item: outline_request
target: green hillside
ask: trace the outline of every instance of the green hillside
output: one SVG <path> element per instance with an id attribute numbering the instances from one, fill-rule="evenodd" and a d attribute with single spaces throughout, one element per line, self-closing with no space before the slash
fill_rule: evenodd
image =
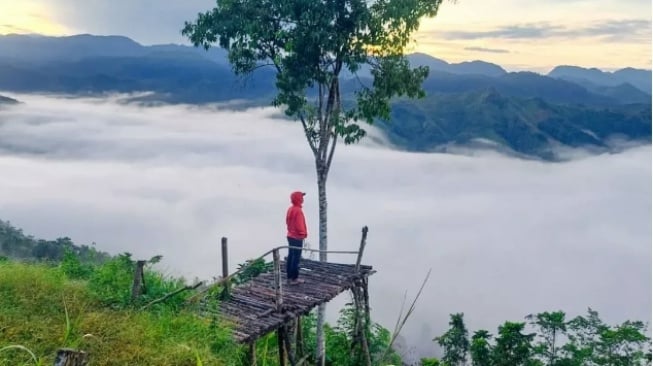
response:
<path id="1" fill-rule="evenodd" d="M 524 99 L 502 95 L 494 89 L 479 92 L 448 94 L 441 93 L 429 95 L 423 101 L 401 100 L 394 103 L 391 114 L 392 118 L 390 123 L 379 122 L 379 126 L 386 131 L 392 142 L 411 151 L 431 151 L 449 143 L 466 144 L 478 139 L 485 139 L 506 147 L 520 154 L 551 160 L 555 160 L 554 147 L 562 145 L 573 147 L 590 147 L 607 150 L 610 137 L 624 137 L 631 140 L 649 141 L 651 137 L 651 105 L 640 104 L 595 108 L 578 105 L 556 105 L 537 98 Z"/>
<path id="2" fill-rule="evenodd" d="M 85 245 L 76 245 L 68 237 L 51 241 L 33 238 L 8 222 L 0 221 L 0 247 L 4 253 L 0 257 L 0 366 L 33 365 L 51 365 L 58 348 L 71 348 L 83 350 L 89 353 L 92 365 L 220 365 L 247 366 L 247 347 L 238 345 L 231 340 L 229 327 L 218 317 L 201 313 L 195 301 L 189 301 L 194 291 L 183 291 L 160 302 L 144 308 L 148 304 L 189 285 L 185 279 L 166 276 L 154 270 L 151 265 L 161 260 L 161 256 L 154 256 L 144 268 L 145 293 L 133 300 L 131 294 L 135 263 L 128 252 L 113 256 Z M 353 366 L 358 364 L 357 354 L 350 351 L 354 324 L 351 307 L 345 306 L 336 325 L 326 325 L 325 330 L 329 365 Z M 379 359 L 390 343 L 390 331 L 373 322 L 368 337 L 371 351 L 377 359 L 375 365 L 383 364 Z M 258 340 L 256 347 L 257 357 L 261 364 L 275 365 L 278 361 L 276 332 Z M 302 321 L 306 350 L 315 349 L 315 315 L 309 314 Z M 258 273 L 256 265 L 236 277 L 237 284 Z M 384 359 L 391 363 L 399 363 L 399 356 L 390 350 Z M 210 296 L 207 306 L 212 307 L 219 305 L 219 296 Z M 221 289 L 209 289 L 209 294 L 219 294 Z"/>

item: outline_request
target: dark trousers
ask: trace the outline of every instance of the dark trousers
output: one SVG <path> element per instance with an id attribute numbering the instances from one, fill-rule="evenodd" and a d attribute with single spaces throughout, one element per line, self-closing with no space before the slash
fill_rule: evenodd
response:
<path id="1" fill-rule="evenodd" d="M 299 264 L 301 257 L 303 244 L 303 240 L 287 237 L 288 243 L 290 247 L 294 248 L 289 250 L 288 256 L 286 264 L 287 278 L 290 279 L 297 279 L 299 274 Z M 299 249 L 293 249 L 297 247 Z"/>

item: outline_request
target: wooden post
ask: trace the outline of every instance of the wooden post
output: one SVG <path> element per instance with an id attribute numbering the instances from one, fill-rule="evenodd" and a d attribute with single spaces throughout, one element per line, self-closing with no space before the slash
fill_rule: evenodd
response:
<path id="1" fill-rule="evenodd" d="M 274 249 L 273 252 L 274 279 L 275 293 L 275 304 L 277 312 L 281 312 L 283 304 L 282 284 L 281 273 L 279 252 L 278 249 Z"/>
<path id="2" fill-rule="evenodd" d="M 363 304 L 361 303 L 362 297 L 361 291 L 359 283 L 355 283 L 352 289 L 355 305 L 356 317 L 356 321 L 355 331 L 359 337 L 359 341 L 361 344 L 363 355 L 365 362 L 365 366 L 372 366 L 371 357 L 369 346 L 366 333 L 368 329 L 369 325 L 365 322 L 361 315 Z"/>
<path id="3" fill-rule="evenodd" d="M 275 308 L 277 312 L 281 312 L 283 304 L 282 289 L 282 284 L 280 262 L 280 258 L 278 249 L 273 249 L 273 267 L 275 295 Z M 284 326 L 282 326 L 277 329 L 278 346 L 279 354 L 279 366 L 285 366 L 286 364 L 285 348 L 284 343 L 286 337 L 284 330 Z"/>
<path id="4" fill-rule="evenodd" d="M 257 361 L 256 358 L 256 341 L 253 341 L 249 343 L 249 355 L 248 353 L 249 359 L 249 365 L 252 366 L 256 366 Z"/>
<path id="5" fill-rule="evenodd" d="M 303 335 L 303 331 L 301 321 L 301 316 L 297 316 L 296 327 L 296 344 L 295 349 L 296 347 L 296 353 L 297 357 L 303 357 L 304 352 Z"/>
<path id="6" fill-rule="evenodd" d="M 291 366 L 296 366 L 295 357 L 290 339 L 290 333 L 287 325 L 283 325 L 282 327 L 284 330 L 284 340 L 287 356 Z"/>
<path id="7" fill-rule="evenodd" d="M 221 248 L 222 270 L 222 278 L 226 278 L 229 276 L 228 257 L 228 242 L 226 237 L 221 237 Z M 224 289 L 222 295 L 223 299 L 229 296 L 230 288 L 230 281 L 226 280 L 223 285 Z"/>
<path id="8" fill-rule="evenodd" d="M 284 342 L 284 338 L 285 338 L 283 329 L 285 328 L 283 326 L 277 329 L 278 348 L 279 352 L 279 366 L 286 366 L 286 360 Z"/>
<path id="9" fill-rule="evenodd" d="M 368 227 L 364 226 L 362 229 L 362 234 L 361 241 L 358 253 L 355 269 L 357 273 L 359 270 L 362 259 L 363 253 L 365 248 L 367 235 L 368 231 Z"/>
<path id="10" fill-rule="evenodd" d="M 132 301 L 136 300 L 139 296 L 145 292 L 144 270 L 144 266 L 147 262 L 143 260 L 136 261 L 136 264 L 132 287 L 132 296 L 131 294 Z"/>
<path id="11" fill-rule="evenodd" d="M 89 361 L 88 360 L 88 354 L 83 351 L 79 351 L 72 349 L 59 349 L 57 352 L 56 357 L 54 362 L 54 366 L 87 366 Z"/>

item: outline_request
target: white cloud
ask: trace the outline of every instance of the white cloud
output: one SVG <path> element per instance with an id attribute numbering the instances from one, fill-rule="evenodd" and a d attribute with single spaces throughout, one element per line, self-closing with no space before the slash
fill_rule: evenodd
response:
<path id="1" fill-rule="evenodd" d="M 618 155 L 603 155 L 557 164 L 517 160 L 489 154 L 472 157 L 397 152 L 368 140 L 362 145 L 339 148 L 329 182 L 330 249 L 356 250 L 362 225 L 371 227 L 365 261 L 379 271 L 370 279 L 373 317 L 389 328 L 394 324 L 405 290 L 414 295 L 429 267 L 434 270 L 405 335 L 415 344 L 427 325 L 435 337 L 447 326 L 449 312 L 464 312 L 470 329 L 486 328 L 493 332 L 503 320 L 521 320 L 527 313 L 560 309 L 576 316 L 592 306 L 611 324 L 628 319 L 649 320 L 651 305 L 651 146 L 630 149 Z M 317 194 L 311 156 L 298 125 L 272 117 L 274 110 L 262 109 L 239 112 L 175 106 L 143 108 L 106 101 L 11 95 L 27 103 L 0 112 L 0 216 L 39 238 L 71 237 L 77 243 L 97 242 L 98 248 L 114 252 L 129 251 L 142 258 L 162 253 L 164 268 L 171 273 L 206 278 L 219 273 L 219 237 L 229 236 L 232 267 L 284 241 L 284 216 L 290 191 L 297 189 L 308 191 L 306 209 L 312 246 L 317 246 Z M 346 298 L 340 298 L 329 308 L 333 315 Z M 434 347 L 426 340 L 419 346 Z M 353 260 L 336 255 L 334 260 Z"/>

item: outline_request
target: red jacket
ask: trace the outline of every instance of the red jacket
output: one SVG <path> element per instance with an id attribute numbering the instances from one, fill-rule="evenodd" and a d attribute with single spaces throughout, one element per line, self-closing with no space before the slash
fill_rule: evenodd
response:
<path id="1" fill-rule="evenodd" d="M 287 236 L 296 239 L 305 239 L 307 236 L 307 231 L 305 219 L 302 207 L 304 194 L 301 192 L 294 192 L 290 195 L 292 206 L 288 208 L 286 217 L 287 231 Z"/>

